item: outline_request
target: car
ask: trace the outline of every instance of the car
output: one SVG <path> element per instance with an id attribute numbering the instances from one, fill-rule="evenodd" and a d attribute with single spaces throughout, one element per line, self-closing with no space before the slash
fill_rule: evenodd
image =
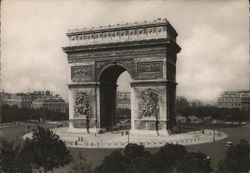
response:
<path id="1" fill-rule="evenodd" d="M 232 147 L 233 144 L 232 141 L 227 141 L 225 145 L 227 148 Z"/>

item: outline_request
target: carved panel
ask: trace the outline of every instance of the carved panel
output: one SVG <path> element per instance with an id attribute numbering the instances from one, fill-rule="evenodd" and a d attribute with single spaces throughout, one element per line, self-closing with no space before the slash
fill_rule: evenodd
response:
<path id="1" fill-rule="evenodd" d="M 138 72 L 140 73 L 155 72 L 160 72 L 162 67 L 162 62 L 140 62 L 142 63 L 138 63 Z"/>
<path id="2" fill-rule="evenodd" d="M 139 116 L 144 119 L 158 119 L 159 113 L 159 93 L 158 93 L 150 88 L 147 89 L 141 92 L 139 103 Z"/>
<path id="3" fill-rule="evenodd" d="M 89 115 L 89 99 L 86 93 L 82 92 L 78 93 L 77 93 L 75 101 L 75 105 L 74 109 L 75 113 L 75 118 L 81 118 L 86 116 Z"/>
<path id="4" fill-rule="evenodd" d="M 71 78 L 73 82 L 91 81 L 93 78 L 92 69 L 92 65 L 85 65 L 83 66 L 75 66 L 71 67 Z"/>
<path id="5" fill-rule="evenodd" d="M 137 78 L 140 79 L 153 79 L 162 78 L 163 76 L 163 62 L 161 61 L 153 61 L 149 62 L 141 62 L 137 63 Z"/>

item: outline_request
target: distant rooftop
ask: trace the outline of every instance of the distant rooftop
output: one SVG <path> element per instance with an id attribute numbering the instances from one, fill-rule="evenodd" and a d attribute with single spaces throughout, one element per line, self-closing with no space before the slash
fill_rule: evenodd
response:
<path id="1" fill-rule="evenodd" d="M 219 99 L 223 97 L 232 97 L 230 96 L 235 97 L 250 97 L 250 90 L 242 90 L 236 91 L 237 90 L 233 91 L 224 91 L 219 97 Z"/>
<path id="2" fill-rule="evenodd" d="M 236 90 L 234 91 L 224 91 L 224 94 L 229 94 L 242 93 L 250 93 L 250 90 L 237 90 L 239 91 Z"/>

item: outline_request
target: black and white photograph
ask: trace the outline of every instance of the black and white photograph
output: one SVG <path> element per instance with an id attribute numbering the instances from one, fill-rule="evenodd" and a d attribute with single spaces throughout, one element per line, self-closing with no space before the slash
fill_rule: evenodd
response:
<path id="1" fill-rule="evenodd" d="M 249 1 L 245 0 L 0 0 L 0 17 L 0 133 L 0 172 L 5 173 L 205 173 L 250 172 L 250 69 L 249 46 Z"/>

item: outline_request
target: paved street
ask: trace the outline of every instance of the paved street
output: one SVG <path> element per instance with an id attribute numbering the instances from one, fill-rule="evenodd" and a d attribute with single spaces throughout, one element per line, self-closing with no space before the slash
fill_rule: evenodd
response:
<path id="1" fill-rule="evenodd" d="M 135 143 L 139 145 L 143 145 L 147 148 L 157 147 L 162 147 L 167 143 L 185 145 L 189 145 L 205 143 L 209 143 L 213 141 L 213 139 L 220 140 L 225 138 L 228 136 L 224 133 L 220 132 L 216 130 L 201 130 L 191 131 L 183 133 L 169 135 L 167 134 L 157 134 L 155 130 L 149 134 L 133 133 L 129 133 L 129 136 L 126 131 L 122 131 L 108 132 L 100 134 L 90 133 L 86 133 L 86 131 L 79 130 L 79 131 L 74 130 L 73 132 L 69 127 L 65 127 L 63 128 L 56 128 L 52 129 L 54 133 L 58 134 L 68 147 L 75 148 L 123 148 L 127 145 L 128 141 L 131 143 Z M 24 139 L 28 137 L 28 138 L 32 138 L 32 133 L 24 134 Z"/>
<path id="2" fill-rule="evenodd" d="M 220 131 L 222 131 L 228 134 L 229 136 L 228 138 L 218 141 L 212 143 L 202 144 L 196 145 L 186 146 L 189 151 L 200 151 L 208 154 L 211 158 L 211 162 L 213 167 L 217 166 L 219 160 L 221 160 L 225 155 L 226 150 L 225 143 L 227 141 L 232 141 L 234 145 L 235 144 L 239 143 L 240 139 L 244 139 L 248 140 L 249 143 L 250 141 L 250 127 L 240 127 L 236 128 L 228 128 L 220 129 Z"/>

